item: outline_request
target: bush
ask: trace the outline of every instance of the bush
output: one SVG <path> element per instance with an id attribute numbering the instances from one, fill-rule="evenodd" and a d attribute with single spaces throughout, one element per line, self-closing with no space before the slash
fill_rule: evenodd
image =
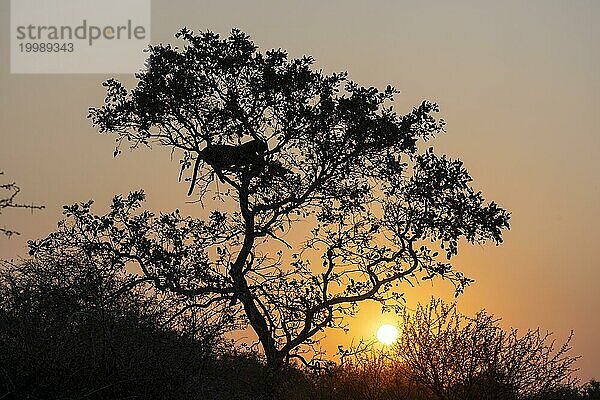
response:
<path id="1" fill-rule="evenodd" d="M 482 310 L 472 319 L 458 312 L 454 304 L 449 305 L 439 300 L 432 300 L 428 306 L 418 306 L 415 313 L 405 312 L 402 319 L 402 331 L 392 355 L 409 369 L 414 380 L 429 388 L 438 399 L 503 399 L 532 398 L 574 387 L 577 381 L 572 375 L 574 371 L 573 364 L 578 357 L 570 355 L 572 332 L 564 344 L 556 348 L 551 332 L 542 333 L 539 329 L 526 331 L 521 334 L 516 330 L 505 331 L 498 325 L 500 320 Z"/>
<path id="2" fill-rule="evenodd" d="M 131 396 L 143 398 L 185 398 L 191 384 L 213 367 L 216 349 L 223 345 L 219 328 L 204 326 L 197 315 L 189 314 L 179 321 L 180 330 L 164 324 L 172 313 L 169 302 L 153 293 L 142 290 L 126 291 L 117 296 L 110 296 L 120 284 L 118 277 L 109 275 L 106 271 L 73 259 L 35 260 L 31 259 L 16 265 L 4 262 L 0 274 L 0 390 L 0 395 L 10 394 L 15 398 L 65 399 L 74 398 L 121 398 Z"/>

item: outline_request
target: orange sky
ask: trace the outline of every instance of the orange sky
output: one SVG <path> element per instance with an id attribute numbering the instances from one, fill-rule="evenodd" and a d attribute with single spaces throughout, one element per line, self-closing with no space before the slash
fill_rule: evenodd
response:
<path id="1" fill-rule="evenodd" d="M 584 356 L 579 363 L 581 379 L 600 378 L 600 347 L 597 339 L 600 328 L 600 269 L 594 253 L 600 229 L 600 138 L 596 119 L 600 108 L 600 1 L 464 2 L 430 2 L 422 4 L 394 1 L 290 1 L 152 1 L 152 42 L 166 42 L 184 24 L 193 29 L 211 29 L 226 35 L 233 26 L 246 30 L 263 49 L 286 47 L 293 57 L 311 53 L 325 71 L 349 70 L 351 78 L 363 84 L 383 87 L 390 83 L 402 90 L 395 107 L 405 112 L 425 98 L 439 102 L 449 133 L 433 142 L 437 151 L 461 157 L 485 195 L 512 211 L 511 231 L 506 234 L 504 246 L 465 247 L 456 261 L 477 282 L 458 300 L 462 310 L 471 314 L 482 307 L 502 318 L 505 325 L 521 328 L 538 327 L 555 331 L 560 339 L 575 329 L 575 351 Z M 185 184 L 177 184 L 178 164 L 164 151 L 137 151 L 112 159 L 113 142 L 111 137 L 97 135 L 85 117 L 88 106 L 101 104 L 105 92 L 100 84 L 108 75 L 10 75 L 9 58 L 9 1 L 0 1 L 2 63 L 0 67 L 0 168 L 23 188 L 21 200 L 46 204 L 47 209 L 32 215 L 22 211 L 5 212 L 0 223 L 22 231 L 22 237 L 0 240 L 0 257 L 26 256 L 25 240 L 39 237 L 52 230 L 61 213 L 61 205 L 94 198 L 101 212 L 113 194 L 143 187 L 149 195 L 148 208 L 169 211 L 187 201 Z M 374 307 L 368 307 L 352 322 L 350 335 L 332 334 L 328 341 L 348 341 L 350 337 L 374 335 L 377 326 L 394 318 L 380 315 Z M 442 281 L 406 290 L 410 307 L 434 294 L 449 297 L 453 289 Z M 118 78 L 132 86 L 132 77 L 123 75 Z M 194 213 L 194 205 L 182 207 Z"/>

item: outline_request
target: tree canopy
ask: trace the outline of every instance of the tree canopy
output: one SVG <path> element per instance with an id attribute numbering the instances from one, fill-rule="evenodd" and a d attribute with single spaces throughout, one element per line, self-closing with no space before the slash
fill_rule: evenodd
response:
<path id="1" fill-rule="evenodd" d="M 89 109 L 89 117 L 100 132 L 116 136 L 116 156 L 125 142 L 132 147 L 155 144 L 170 148 L 180 156 L 181 174 L 189 184 L 189 192 L 202 201 L 215 196 L 229 201 L 213 207 L 205 220 L 181 216 L 179 212 L 157 215 L 141 209 L 144 192 L 115 197 L 110 213 L 95 216 L 88 203 L 65 208 L 70 221 L 46 239 L 31 244 L 33 253 L 78 247 L 125 267 L 135 263 L 140 272 L 131 275 L 127 286 L 150 282 L 160 289 L 193 300 L 190 306 L 216 309 L 248 324 L 255 331 L 269 366 L 277 369 L 294 357 L 310 363 L 309 355 L 326 327 L 344 327 L 344 316 L 355 314 L 358 302 L 374 300 L 389 308 L 396 306 L 402 297 L 402 282 L 441 277 L 453 283 L 458 294 L 472 281 L 452 268 L 452 257 L 458 253 L 459 241 L 502 243 L 502 231 L 508 227 L 509 213 L 471 187 L 471 178 L 460 160 L 438 155 L 425 143 L 444 131 L 443 121 L 435 118 L 439 106 L 426 100 L 406 114 L 398 114 L 392 106 L 397 90 L 391 85 L 382 90 L 353 83 L 346 72 L 328 74 L 314 68 L 311 56 L 292 59 L 282 49 L 261 52 L 245 33 L 235 29 L 226 39 L 210 31 L 196 34 L 185 28 L 175 35 L 185 43 L 182 48 L 162 44 L 151 46 L 145 70 L 136 75 L 137 85 L 130 90 L 113 78 L 103 83 L 108 93 L 103 106 Z M 288 239 L 291 232 L 300 230 L 301 241 Z"/>

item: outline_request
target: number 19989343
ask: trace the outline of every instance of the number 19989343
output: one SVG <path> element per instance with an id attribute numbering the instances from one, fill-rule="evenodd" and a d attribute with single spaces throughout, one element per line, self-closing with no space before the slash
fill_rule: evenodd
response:
<path id="1" fill-rule="evenodd" d="M 19 43 L 20 52 L 28 53 L 31 52 L 43 53 L 45 52 L 49 53 L 58 52 L 69 52 L 69 53 L 74 51 L 74 44 L 71 42 L 62 43 L 54 42 L 44 42 L 40 43 L 36 42 L 26 42 L 24 43 Z"/>

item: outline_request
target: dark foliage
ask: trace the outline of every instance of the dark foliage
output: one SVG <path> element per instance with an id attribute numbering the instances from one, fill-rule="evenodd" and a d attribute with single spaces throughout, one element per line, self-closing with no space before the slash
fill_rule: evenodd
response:
<path id="1" fill-rule="evenodd" d="M 592 380 L 584 385 L 581 390 L 582 395 L 583 399 L 590 400 L 600 400 L 600 382 L 595 380 Z"/>
<path id="2" fill-rule="evenodd" d="M 24 261 L 18 265 L 3 262 L 0 272 L 0 396 L 7 395 L 11 398 L 67 399 L 91 398 L 95 399 L 140 398 L 185 398 L 190 389 L 196 390 L 195 380 L 213 370 L 217 350 L 222 351 L 221 328 L 209 327 L 195 315 L 189 314 L 179 319 L 177 325 L 168 323 L 173 313 L 171 304 L 165 302 L 148 290 L 139 289 L 115 295 L 115 290 L 122 285 L 116 277 L 82 259 L 45 258 Z"/>

